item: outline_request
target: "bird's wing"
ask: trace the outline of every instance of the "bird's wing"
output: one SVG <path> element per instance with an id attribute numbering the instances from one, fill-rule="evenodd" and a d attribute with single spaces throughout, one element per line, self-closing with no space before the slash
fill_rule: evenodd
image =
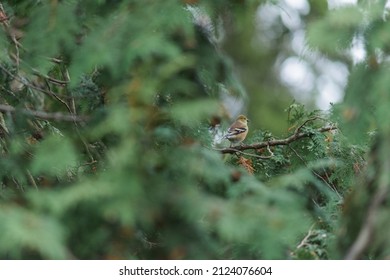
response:
<path id="1" fill-rule="evenodd" d="M 243 127 L 233 127 L 229 128 L 226 135 L 224 136 L 227 138 L 235 136 L 246 132 L 247 130 L 247 128 Z"/>

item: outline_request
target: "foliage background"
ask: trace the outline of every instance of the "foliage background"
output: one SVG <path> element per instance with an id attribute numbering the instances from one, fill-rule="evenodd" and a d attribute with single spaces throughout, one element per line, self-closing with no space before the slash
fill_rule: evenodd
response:
<path id="1" fill-rule="evenodd" d="M 338 63 L 349 70 L 344 100 L 327 112 L 316 110 L 311 99 L 306 106 L 296 103 L 291 95 L 295 91 L 279 78 L 281 61 L 297 55 L 291 47 L 292 29 L 282 20 L 286 1 L 227 0 L 205 1 L 188 0 L 142 1 L 127 0 L 107 1 L 48 0 L 22 1 L 1 1 L 0 64 L 0 178 L 0 257 L 4 259 L 327 259 L 388 259 L 390 246 L 387 235 L 389 227 L 388 195 L 389 183 L 389 103 L 388 60 L 389 44 L 386 1 L 361 1 L 357 4 L 330 9 L 325 1 L 308 1 L 309 11 L 298 14 L 305 36 L 306 53 L 298 54 L 301 60 L 314 67 L 318 60 Z M 246 144 L 263 143 L 301 133 L 306 135 L 287 144 L 248 150 L 243 153 L 220 153 L 229 143 L 217 141 L 237 113 L 247 113 L 252 121 Z M 279 14 L 268 28 L 264 28 L 260 10 L 265 6 L 274 8 Z M 365 57 L 357 63 L 349 53 L 356 40 L 364 46 Z M 317 96 L 313 89 L 309 96 Z M 255 23 L 260 13 L 260 24 Z"/>

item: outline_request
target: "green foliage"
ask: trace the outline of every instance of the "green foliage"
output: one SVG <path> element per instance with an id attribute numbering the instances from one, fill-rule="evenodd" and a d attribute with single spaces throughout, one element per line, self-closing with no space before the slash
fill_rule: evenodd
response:
<path id="1" fill-rule="evenodd" d="M 11 258 L 19 259 L 20 258 L 36 258 L 39 251 L 40 257 L 51 259 L 65 259 L 70 257 L 64 242 L 64 230 L 62 225 L 56 220 L 49 216 L 36 213 L 15 205 L 1 207 L 2 210 L 0 218 L 2 222 L 1 225 L 1 240 L 7 240 L 7 242 L 2 242 L 0 246 L 2 253 Z"/>
<path id="2" fill-rule="evenodd" d="M 45 2 L 39 5 L 36 5 L 30 12 L 29 16 L 33 19 L 26 27 L 26 34 L 21 41 L 21 42 L 28 52 L 23 56 L 24 60 L 23 66 L 36 68 L 43 72 L 47 72 L 51 66 L 48 58 L 55 57 L 61 52 L 75 47 L 75 41 L 70 39 L 78 33 L 78 30 L 76 9 L 77 1 L 66 1 L 57 3 Z"/>
<path id="3" fill-rule="evenodd" d="M 362 1 L 352 8 L 355 12 L 345 12 L 341 9 L 340 21 L 344 23 L 339 31 L 334 29 L 334 36 L 343 36 L 342 32 L 350 32 L 355 40 L 360 40 L 364 45 L 366 53 L 365 59 L 361 62 L 350 66 L 350 75 L 343 104 L 335 106 L 333 117 L 338 121 L 345 137 L 339 141 L 354 143 L 348 155 L 343 149 L 337 148 L 332 150 L 345 160 L 350 161 L 350 156 L 362 157 L 365 150 L 369 150 L 368 161 L 359 160 L 352 164 L 358 177 L 352 180 L 347 177 L 347 183 L 353 185 L 343 205 L 343 209 L 339 223 L 340 229 L 337 240 L 332 244 L 336 256 L 348 258 L 386 258 L 390 245 L 384 234 L 387 229 L 387 223 L 379 224 L 389 218 L 385 211 L 388 211 L 387 201 L 389 181 L 387 168 L 388 164 L 389 140 L 388 108 L 388 91 L 389 83 L 387 77 L 388 68 L 389 38 L 385 35 L 385 31 L 388 27 L 386 1 Z M 329 15 L 314 24 L 322 24 L 329 28 L 333 26 L 332 15 Z M 334 38 L 323 31 L 320 35 L 324 42 Z M 364 15 L 364 20 L 360 20 L 357 15 L 353 16 L 356 11 Z M 340 55 L 340 48 L 334 47 L 332 52 Z M 342 178 L 339 173 L 335 173 L 335 177 L 340 182 Z M 319 49 L 326 52 L 326 48 Z"/>
<path id="4" fill-rule="evenodd" d="M 50 175 L 58 175 L 63 174 L 68 169 L 76 166 L 77 160 L 77 156 L 72 144 L 69 140 L 69 138 L 53 135 L 39 143 L 35 153 L 34 159 L 31 164 L 31 170 L 33 174 L 40 174 L 46 172 Z"/>
<path id="5" fill-rule="evenodd" d="M 196 7 L 185 6 L 186 1 L 68 1 L 3 1 L 4 14 L 9 15 L 3 22 L 0 59 L 0 112 L 0 258 L 17 259 L 332 259 L 345 254 L 355 240 L 376 187 L 377 180 L 386 185 L 389 177 L 385 175 L 387 160 L 388 120 L 388 67 L 379 54 L 388 51 L 387 26 L 380 19 L 377 4 L 365 12 L 363 4 L 325 13 L 317 3 L 313 13 L 324 16 L 309 22 L 308 44 L 324 54 L 341 59 L 356 35 L 366 36 L 368 46 L 373 50 L 365 63 L 352 65 L 344 103 L 333 107 L 331 115 L 293 103 L 285 98 L 276 107 L 289 107 L 277 118 L 287 120 L 278 124 L 277 134 L 258 125 L 275 106 L 256 114 L 245 144 L 264 142 L 296 136 L 291 142 L 255 150 L 245 150 L 246 154 L 222 154 L 212 143 L 217 139 L 219 125 L 227 127 L 229 111 L 224 105 L 225 99 L 256 100 L 249 106 L 257 109 L 259 96 L 250 92 L 247 97 L 243 85 L 259 84 L 256 70 L 240 77 L 235 70 L 246 65 L 267 65 L 260 70 L 267 95 L 283 88 L 277 84 L 269 67 L 278 57 L 278 49 L 254 54 L 250 51 L 254 12 L 260 1 L 196 1 Z M 357 191 L 353 188 L 357 175 L 365 177 L 365 153 L 371 149 L 377 163 L 363 181 L 373 186 L 373 190 Z M 370 254 L 378 259 L 389 251 L 384 234 L 380 236 Z M 380 135 L 379 151 L 372 148 L 369 134 L 376 129 Z M 381 209 L 377 223 L 385 221 L 386 215 Z M 368 22 L 362 22 L 362 14 L 367 15 Z M 341 129 L 335 130 L 333 121 L 337 122 Z M 380 252 L 380 241 L 387 246 Z M 240 62 L 238 52 L 244 53 Z"/>
<path id="6" fill-rule="evenodd" d="M 362 19 L 364 13 L 359 7 L 350 5 L 339 9 L 327 14 L 324 18 L 319 20 L 310 27 L 308 37 L 311 43 L 320 48 L 325 52 L 335 52 L 348 48 L 348 47 L 352 40 L 356 27 L 363 24 Z M 325 33 L 328 33 L 328 36 L 321 36 Z"/>

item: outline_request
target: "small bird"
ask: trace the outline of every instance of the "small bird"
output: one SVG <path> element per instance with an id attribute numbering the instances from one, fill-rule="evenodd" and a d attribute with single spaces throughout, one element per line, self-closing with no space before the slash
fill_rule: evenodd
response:
<path id="1" fill-rule="evenodd" d="M 233 144 L 237 144 L 242 142 L 246 137 L 249 129 L 248 126 L 248 121 L 249 121 L 247 117 L 243 115 L 239 115 L 236 120 L 229 128 L 226 135 L 223 137 L 227 139 L 231 142 L 230 148 Z"/>

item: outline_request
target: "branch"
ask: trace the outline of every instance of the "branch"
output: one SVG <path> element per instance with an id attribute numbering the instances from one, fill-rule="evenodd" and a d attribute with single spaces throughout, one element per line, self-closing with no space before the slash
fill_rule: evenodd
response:
<path id="1" fill-rule="evenodd" d="M 0 105 L 0 112 L 10 113 L 14 113 L 19 112 L 23 114 L 28 116 L 32 116 L 37 118 L 46 120 L 63 121 L 78 122 L 82 122 L 88 120 L 88 116 L 82 116 L 70 114 L 64 114 L 59 112 L 51 113 L 40 111 L 36 111 L 28 109 L 16 109 L 16 108 L 9 105 L 1 104 Z"/>
<path id="2" fill-rule="evenodd" d="M 324 120 L 323 118 L 318 116 L 315 116 L 313 117 L 309 119 L 308 119 L 302 123 L 299 127 L 297 127 L 294 134 L 296 134 L 301 131 L 302 128 L 308 123 L 314 121 L 318 119 Z"/>
<path id="3" fill-rule="evenodd" d="M 19 54 L 19 47 L 21 47 L 21 45 L 17 39 L 15 34 L 11 31 L 9 20 L 9 18 L 5 12 L 5 11 L 1 2 L 0 5 L 0 22 L 2 26 L 3 24 L 3 28 L 8 35 L 11 39 L 14 45 L 15 45 L 15 49 L 16 53 L 14 57 L 15 61 L 16 61 L 16 65 L 19 65 L 19 59 L 20 61 Z"/>
<path id="4" fill-rule="evenodd" d="M 270 155 L 266 156 L 262 156 L 250 153 L 248 153 L 235 149 L 235 147 L 230 147 L 230 149 L 234 151 L 236 154 L 240 154 L 249 156 L 254 157 L 261 159 L 269 159 L 273 157 L 274 155 L 272 151 L 270 149 L 268 145 L 267 148 L 267 149 Z M 226 149 L 214 149 L 214 150 L 223 152 Z"/>
<path id="5" fill-rule="evenodd" d="M 380 205 L 387 199 L 389 193 L 386 185 L 384 185 L 379 187 L 379 188 L 374 195 L 368 208 L 367 212 L 367 216 L 366 216 L 361 229 L 356 239 L 350 248 L 345 256 L 345 259 L 352 260 L 359 259 L 369 245 L 372 240 L 374 233 L 374 228 L 377 221 L 378 213 Z"/>
<path id="6" fill-rule="evenodd" d="M 340 199 L 342 199 L 342 197 L 340 193 L 338 192 L 336 187 L 330 183 L 330 180 L 325 169 L 323 169 L 323 170 L 327 177 L 329 181 L 329 182 L 318 173 L 314 170 L 311 170 L 314 175 L 319 179 L 325 183 L 329 188 L 337 194 Z M 302 161 L 305 166 L 308 166 L 306 162 L 302 157 L 294 148 L 290 146 L 289 148 L 293 151 L 296 156 Z"/>
<path id="7" fill-rule="evenodd" d="M 297 247 L 297 249 L 301 249 L 300 248 L 305 246 L 309 244 L 307 243 L 308 239 L 312 236 L 314 226 L 316 225 L 314 223 L 310 228 L 307 234 L 300 243 Z"/>
<path id="8" fill-rule="evenodd" d="M 36 76 L 41 77 L 54 84 L 62 87 L 68 84 L 70 82 L 67 80 L 62 80 L 56 79 L 50 76 L 44 74 L 38 71 L 37 69 L 33 68 L 32 69 L 33 72 Z"/>
<path id="9" fill-rule="evenodd" d="M 287 145 L 293 142 L 302 138 L 304 138 L 312 136 L 314 134 L 311 132 L 299 132 L 300 129 L 295 131 L 295 133 L 288 137 L 284 139 L 278 139 L 261 142 L 248 145 L 243 145 L 225 148 L 224 149 L 220 149 L 219 151 L 224 154 L 228 153 L 233 154 L 239 152 L 237 151 L 242 151 L 250 149 L 259 149 L 267 147 Z M 330 126 L 325 126 L 318 129 L 317 128 L 317 132 L 321 133 L 329 131 L 336 130 L 338 126 L 332 125 L 328 125 Z"/>

